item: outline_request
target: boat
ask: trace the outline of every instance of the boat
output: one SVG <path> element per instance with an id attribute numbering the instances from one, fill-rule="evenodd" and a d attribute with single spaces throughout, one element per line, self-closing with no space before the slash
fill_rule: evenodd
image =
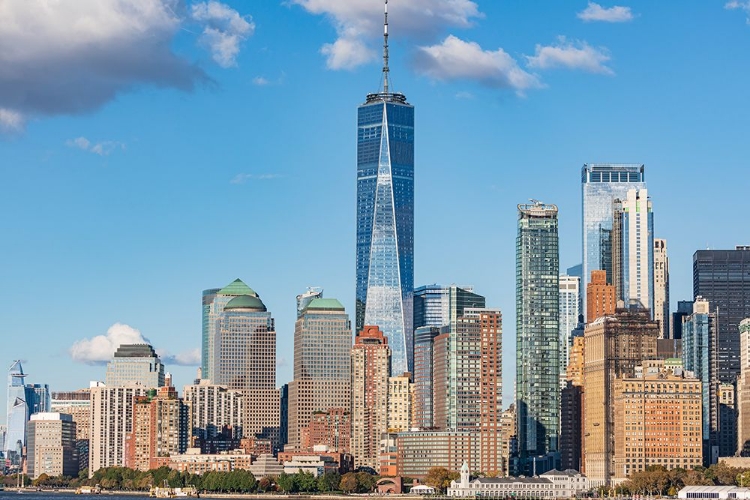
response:
<path id="1" fill-rule="evenodd" d="M 173 488 L 168 486 L 166 479 L 163 486 L 161 487 L 156 486 L 151 488 L 149 492 L 149 497 L 154 498 L 181 498 L 185 497 L 192 498 L 200 498 L 199 493 L 195 487 L 191 485 L 183 487 L 179 487 Z"/>

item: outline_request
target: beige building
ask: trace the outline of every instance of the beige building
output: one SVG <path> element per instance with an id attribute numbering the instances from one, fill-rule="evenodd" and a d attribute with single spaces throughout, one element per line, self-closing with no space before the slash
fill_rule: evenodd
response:
<path id="1" fill-rule="evenodd" d="M 412 431 L 414 432 L 399 433 L 397 437 L 397 475 L 415 478 L 424 478 L 432 467 L 443 467 L 452 471 L 459 471 L 465 460 L 472 471 L 479 471 L 479 449 L 476 433 L 464 431 L 457 432 L 449 431 Z"/>
<path id="2" fill-rule="evenodd" d="M 90 436 L 91 412 L 90 389 L 86 388 L 71 392 L 53 392 L 51 400 L 51 412 L 70 414 L 76 425 L 76 440 L 89 440 Z"/>
<path id="3" fill-rule="evenodd" d="M 650 310 L 635 306 L 618 308 L 614 314 L 602 317 L 587 325 L 584 335 L 584 347 L 585 351 L 583 412 L 584 416 L 584 444 L 583 457 L 586 474 L 593 482 L 609 484 L 615 474 L 613 468 L 615 427 L 614 402 L 614 385 L 617 378 L 634 376 L 636 367 L 642 364 L 644 360 L 654 359 L 656 355 L 656 342 L 659 335 L 659 325 L 650 319 Z"/>
<path id="4" fill-rule="evenodd" d="M 307 427 L 314 412 L 327 411 L 331 408 L 350 408 L 351 350 L 352 346 L 351 331 L 351 323 L 343 305 L 336 299 L 313 298 L 302 309 L 295 324 L 294 345 L 294 380 L 289 383 L 289 399 L 288 446 L 292 449 L 300 449 L 302 438 L 302 430 Z"/>
<path id="5" fill-rule="evenodd" d="M 573 340 L 570 353 L 570 360 L 567 367 L 566 380 L 571 382 L 575 386 L 584 386 L 584 373 L 585 359 L 584 355 L 585 337 L 574 337 Z"/>
<path id="6" fill-rule="evenodd" d="M 670 326 L 669 289 L 669 263 L 667 251 L 667 241 L 664 239 L 658 239 L 654 238 L 654 250 L 653 254 L 654 260 L 654 309 L 653 314 L 654 320 L 659 321 L 661 331 L 660 338 L 665 339 L 669 338 Z"/>
<path id="7" fill-rule="evenodd" d="M 253 462 L 253 455 L 247 453 L 241 449 L 228 451 L 217 454 L 201 454 L 199 448 L 191 448 L 182 454 L 175 454 L 169 457 L 168 466 L 172 469 L 188 473 L 201 475 L 207 472 L 229 472 L 240 469 L 249 470 Z"/>
<path id="8" fill-rule="evenodd" d="M 50 412 L 32 414 L 27 425 L 27 473 L 32 480 L 43 474 L 53 477 L 63 475 L 77 478 L 78 470 L 78 459 L 76 445 L 76 424 L 70 415 Z"/>
<path id="9" fill-rule="evenodd" d="M 382 435 L 388 431 L 388 394 L 391 351 L 387 343 L 387 339 L 377 326 L 366 326 L 357 335 L 351 351 L 351 413 L 352 423 L 351 452 L 354 456 L 355 467 L 367 466 L 379 470 L 379 462 L 380 443 Z"/>
<path id="10" fill-rule="evenodd" d="M 700 379 L 685 376 L 681 369 L 672 370 L 664 367 L 662 362 L 645 363 L 635 375 L 616 379 L 614 385 L 614 410 L 615 426 L 613 480 L 618 483 L 634 473 L 643 471 L 650 466 L 662 466 L 668 469 L 680 468 L 689 470 L 702 464 L 702 391 Z"/>
<path id="11" fill-rule="evenodd" d="M 517 437 L 516 420 L 516 412 L 515 405 L 511 404 L 508 408 L 501 413 L 499 434 L 500 440 L 500 451 L 502 458 L 502 463 L 504 468 L 502 476 L 507 476 L 509 472 L 509 462 L 511 450 L 510 443 L 511 443 L 511 439 Z"/>
<path id="12" fill-rule="evenodd" d="M 387 424 L 388 432 L 401 432 L 410 430 L 412 399 L 413 392 L 410 374 L 406 373 L 400 376 L 389 377 L 388 386 L 388 409 Z"/>
<path id="13" fill-rule="evenodd" d="M 739 328 L 740 332 L 740 376 L 737 383 L 737 398 L 738 420 L 737 424 L 738 432 L 738 450 L 742 456 L 750 456 L 750 317 L 740 322 Z"/>
<path id="14" fill-rule="evenodd" d="M 184 386 L 183 397 L 186 403 L 190 405 L 192 426 L 192 435 L 202 440 L 215 438 L 222 433 L 236 439 L 242 438 L 244 408 L 245 400 L 242 391 L 229 389 L 225 386 L 216 385 L 205 379 L 195 384 Z"/>

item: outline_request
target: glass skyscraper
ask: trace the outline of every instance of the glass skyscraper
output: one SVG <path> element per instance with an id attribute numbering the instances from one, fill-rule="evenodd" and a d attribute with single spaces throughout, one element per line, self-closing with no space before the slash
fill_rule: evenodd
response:
<path id="1" fill-rule="evenodd" d="M 4 448 L 6 460 L 9 460 L 12 465 L 20 465 L 23 447 L 25 446 L 26 436 L 26 424 L 29 418 L 29 408 L 26 399 L 25 376 L 20 360 L 15 360 L 8 371 L 7 410 L 7 429 Z"/>
<path id="2" fill-rule="evenodd" d="M 629 303 L 634 300 L 638 300 L 644 308 L 648 308 L 653 319 L 654 302 L 654 225 L 652 204 L 646 189 L 630 189 L 625 197 L 614 201 L 613 224 L 611 245 L 612 251 L 612 283 L 615 287 L 617 299 Z"/>
<path id="3" fill-rule="evenodd" d="M 556 206 L 536 202 L 530 205 L 518 205 L 518 226 L 516 260 L 516 389 L 517 433 L 521 465 L 527 473 L 533 473 L 532 459 L 537 464 L 535 473 L 542 473 L 537 457 L 547 456 L 558 451 L 560 392 L 559 374 L 560 370 L 559 299 L 559 265 L 558 210 Z"/>
<path id="4" fill-rule="evenodd" d="M 582 169 L 583 245 L 583 263 L 581 288 L 584 295 L 582 302 L 585 317 L 586 300 L 585 295 L 586 286 L 593 270 L 607 270 L 607 282 L 612 285 L 612 249 L 611 235 L 613 224 L 613 203 L 616 198 L 625 199 L 629 190 L 646 188 L 643 164 L 585 164 Z"/>
<path id="5" fill-rule="evenodd" d="M 356 330 L 361 330 L 365 324 L 378 326 L 387 338 L 392 354 L 392 374 L 401 374 L 411 370 L 413 365 L 413 341 L 412 314 L 414 267 L 414 109 L 403 94 L 389 92 L 387 84 L 387 59 L 384 70 L 385 83 L 383 92 L 368 94 L 365 103 L 358 107 L 357 161 L 357 243 L 356 266 Z"/>

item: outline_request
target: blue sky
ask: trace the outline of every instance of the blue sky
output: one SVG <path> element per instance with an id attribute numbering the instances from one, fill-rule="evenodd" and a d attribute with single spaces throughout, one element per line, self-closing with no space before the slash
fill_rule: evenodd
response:
<path id="1" fill-rule="evenodd" d="M 295 294 L 319 285 L 354 313 L 356 107 L 380 84 L 380 0 L 318 0 L 195 2 L 128 0 L 66 2 L 42 16 L 38 0 L 0 3 L 0 197 L 3 264 L 0 268 L 1 363 L 23 358 L 30 382 L 49 383 L 53 390 L 73 390 L 105 376 L 101 360 L 108 330 L 114 338 L 132 338 L 134 328 L 168 354 L 178 388 L 193 378 L 195 366 L 189 366 L 200 343 L 202 289 L 225 286 L 238 276 L 255 289 L 275 316 L 278 339 L 278 385 L 291 380 Z M 643 162 L 655 212 L 656 236 L 668 239 L 673 302 L 692 297 L 692 253 L 699 248 L 727 248 L 750 243 L 747 203 L 748 175 L 750 3 L 717 1 L 633 2 L 606 3 L 434 0 L 390 0 L 392 83 L 416 108 L 416 283 L 470 284 L 504 314 L 504 391 L 506 404 L 513 399 L 516 205 L 533 197 L 560 206 L 561 269 L 580 263 L 580 168 L 584 162 Z"/>

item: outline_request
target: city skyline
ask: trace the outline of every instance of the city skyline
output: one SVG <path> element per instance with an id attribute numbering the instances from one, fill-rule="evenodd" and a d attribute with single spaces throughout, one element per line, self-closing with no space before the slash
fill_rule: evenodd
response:
<path id="1" fill-rule="evenodd" d="M 339 11 L 315 10 L 301 0 L 289 6 L 227 3 L 244 16 L 251 15 L 256 34 L 245 34 L 233 61 L 202 51 L 184 31 L 176 41 L 180 53 L 211 78 L 214 87 L 188 93 L 160 81 L 132 93 L 121 87 L 114 102 L 83 110 L 25 110 L 25 129 L 3 133 L 0 146 L 7 170 L 3 228 L 8 240 L 0 314 L 7 319 L 3 336 L 30 340 L 17 343 L 5 363 L 22 358 L 36 382 L 51 384 L 55 391 L 78 389 L 103 378 L 105 359 L 90 340 L 111 330 L 110 339 L 147 337 L 161 353 L 179 388 L 193 379 L 196 365 L 191 353 L 201 346 L 200 291 L 241 278 L 261 291 L 278 324 L 278 383 L 291 380 L 295 295 L 306 286 L 321 286 L 354 314 L 355 155 L 354 112 L 364 93 L 378 87 L 378 61 L 344 72 L 328 70 L 335 45 L 318 52 L 337 35 L 323 14 L 343 16 Z M 587 2 L 551 6 L 548 12 L 532 14 L 530 7 L 473 2 L 481 16 L 464 12 L 465 24 L 441 20 L 430 33 L 399 22 L 395 5 L 391 25 L 395 87 L 420 107 L 416 122 L 415 285 L 468 283 L 504 314 L 504 407 L 511 401 L 513 380 L 515 205 L 532 196 L 560 206 L 560 269 L 580 263 L 580 167 L 589 160 L 643 162 L 648 170 L 648 185 L 659 212 L 655 236 L 669 241 L 671 301 L 691 299 L 692 253 L 706 247 L 729 250 L 747 242 L 747 222 L 742 217 L 742 182 L 727 183 L 725 179 L 744 175 L 747 105 L 732 98 L 748 86 L 748 73 L 723 53 L 748 46 L 750 34 L 742 12 L 690 2 L 676 13 L 666 6 L 632 2 L 633 18 L 625 23 L 587 22 L 578 17 Z M 517 88 L 503 81 L 485 88 L 458 64 L 453 75 L 430 66 L 429 50 L 472 49 L 455 41 L 476 41 L 492 61 L 508 57 L 547 88 Z M 548 44 L 607 54 L 592 71 L 549 71 L 542 65 Z M 28 300 L 42 289 L 58 298 L 41 313 L 28 314 Z M 723 34 L 724 40 L 694 40 L 690 23 L 698 20 Z M 488 237 L 484 246 L 467 245 L 460 237 L 446 237 L 446 228 L 465 236 L 477 231 Z M 377 52 L 377 32 L 368 22 L 362 23 L 363 41 Z M 693 190 L 708 197 L 688 206 L 675 194 Z M 281 35 L 291 22 L 302 26 L 286 40 Z M 17 122 L 7 112 L 0 115 L 4 129 Z M 669 66 L 670 79 L 657 72 L 657 61 Z M 497 35 L 498 27 L 513 26 L 518 32 Z M 702 231 L 682 231 L 686 219 Z M 382 3 L 373 1 L 373 16 L 381 16 Z M 3 111 L 14 104 L 0 100 Z M 0 27 L 0 41 L 10 38 Z"/>

